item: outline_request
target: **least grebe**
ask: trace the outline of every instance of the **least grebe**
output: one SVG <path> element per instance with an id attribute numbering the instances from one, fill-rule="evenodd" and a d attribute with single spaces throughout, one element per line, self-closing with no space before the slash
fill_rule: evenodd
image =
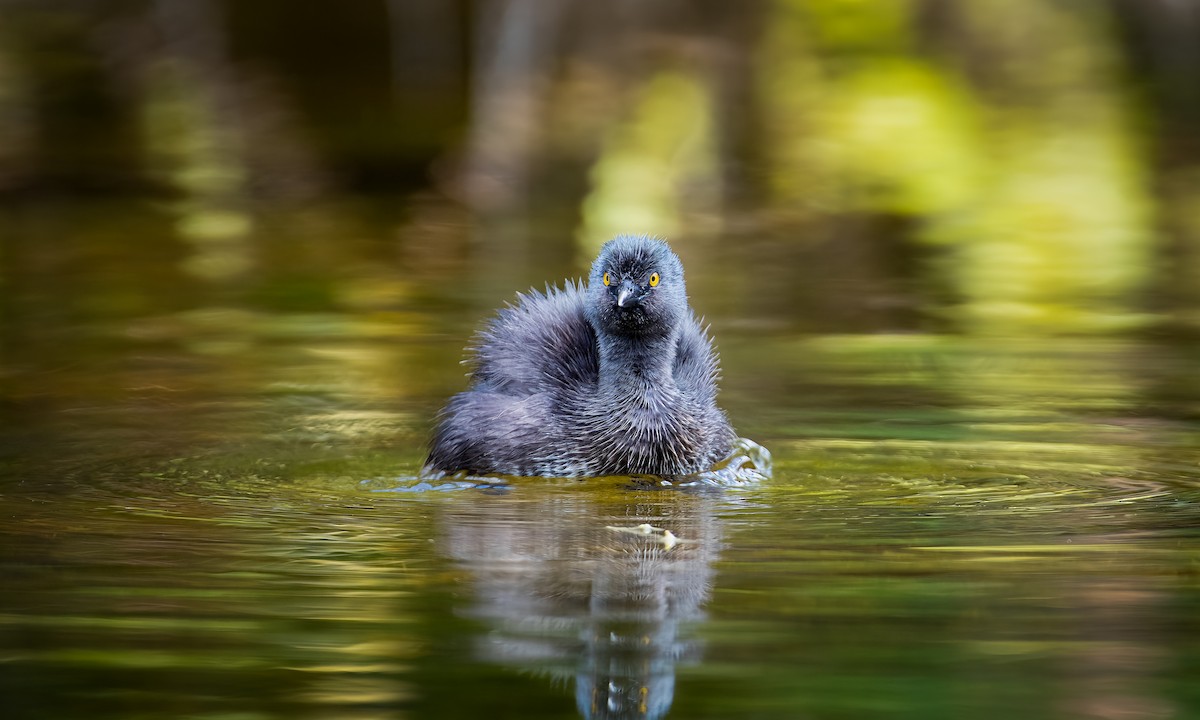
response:
<path id="1" fill-rule="evenodd" d="M 729 453 L 736 435 L 715 401 L 718 366 L 710 338 L 689 307 L 681 262 L 664 241 L 647 237 L 619 236 L 605 243 L 591 268 L 586 286 L 568 281 L 563 288 L 518 295 L 518 302 L 501 310 L 480 333 L 474 350 L 470 389 L 453 397 L 441 414 L 425 471 L 575 477 L 630 474 L 685 475 L 706 470 Z"/>

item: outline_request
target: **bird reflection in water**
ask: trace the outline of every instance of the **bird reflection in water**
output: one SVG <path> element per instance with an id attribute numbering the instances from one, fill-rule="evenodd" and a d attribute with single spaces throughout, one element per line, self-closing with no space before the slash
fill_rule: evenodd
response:
<path id="1" fill-rule="evenodd" d="M 469 573 L 473 594 L 461 613 L 486 623 L 491 632 L 475 641 L 479 659 L 565 679 L 574 678 L 577 706 L 584 718 L 658 718 L 665 715 L 673 702 L 676 665 L 699 660 L 701 644 L 689 635 L 709 595 L 721 535 L 713 498 L 670 491 L 600 496 L 583 487 L 533 498 L 523 496 L 521 487 L 506 495 L 476 497 L 447 510 L 441 539 L 443 551 Z"/>

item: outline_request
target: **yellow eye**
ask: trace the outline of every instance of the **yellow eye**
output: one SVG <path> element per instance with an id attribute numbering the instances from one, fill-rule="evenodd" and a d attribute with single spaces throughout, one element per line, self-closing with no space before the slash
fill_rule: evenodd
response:
<path id="1" fill-rule="evenodd" d="M 656 272 L 652 273 L 649 279 L 649 284 L 651 287 L 655 287 L 659 284 L 660 280 L 660 275 Z"/>
<path id="2" fill-rule="evenodd" d="M 605 272 L 602 277 L 602 281 L 605 286 L 609 286 L 611 282 L 610 276 L 608 272 Z"/>

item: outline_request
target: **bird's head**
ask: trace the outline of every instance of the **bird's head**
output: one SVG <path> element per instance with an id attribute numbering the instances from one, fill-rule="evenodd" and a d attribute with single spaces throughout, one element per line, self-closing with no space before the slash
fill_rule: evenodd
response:
<path id="1" fill-rule="evenodd" d="M 682 264 L 664 241 L 648 237 L 620 235 L 605 244 L 593 264 L 589 275 L 587 317 L 597 332 L 630 337 L 669 336 L 686 316 L 688 306 Z"/>

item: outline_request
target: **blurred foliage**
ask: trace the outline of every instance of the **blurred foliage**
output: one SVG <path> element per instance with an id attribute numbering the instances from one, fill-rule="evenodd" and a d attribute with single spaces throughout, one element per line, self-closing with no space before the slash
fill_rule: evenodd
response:
<path id="1" fill-rule="evenodd" d="M 584 3 L 384 1 L 332 9 L 308 3 L 159 0 L 5 0 L 0 54 L 0 206 L 18 215 L 37 202 L 71 203 L 93 195 L 166 198 L 175 229 L 153 241 L 177 245 L 183 273 L 227 297 L 271 298 L 275 281 L 317 293 L 304 307 L 326 304 L 375 265 L 396 266 L 397 253 L 363 255 L 361 243 L 338 244 L 348 217 L 336 208 L 346 197 L 374 197 L 368 232 L 418 263 L 434 262 L 450 273 L 506 268 L 487 293 L 580 272 L 598 243 L 617 231 L 668 235 L 701 276 L 757 276 L 755 284 L 727 279 L 709 294 L 718 313 L 819 331 L 944 330 L 986 334 L 1123 331 L 1156 327 L 1196 329 L 1198 320 L 1200 153 L 1193 129 L 1200 97 L 1193 84 L 1200 30 L 1196 3 L 1141 3 L 1129 1 L 757 0 L 734 8 L 700 2 L 645 2 L 621 10 Z M 305 260 L 285 268 L 270 245 L 313 224 Z M 5 253 L 5 276 L 47 272 L 22 263 L 28 238 L 16 234 Z M 134 241 L 111 252 L 142 252 Z M 293 220 L 262 228 L 268 217 Z"/>
<path id="2" fill-rule="evenodd" d="M 705 208 L 712 208 L 719 200 L 714 183 L 713 152 L 710 122 L 710 102 L 706 87 L 693 76 L 677 73 L 663 73 L 649 80 L 635 105 L 633 116 L 626 124 L 616 129 L 612 138 L 603 148 L 591 172 L 593 190 L 584 202 L 581 235 L 584 260 L 589 262 L 606 240 L 632 228 L 650 228 L 652 233 L 667 237 L 678 237 L 685 232 L 685 223 Z M 679 191 L 687 187 L 686 199 Z"/>

